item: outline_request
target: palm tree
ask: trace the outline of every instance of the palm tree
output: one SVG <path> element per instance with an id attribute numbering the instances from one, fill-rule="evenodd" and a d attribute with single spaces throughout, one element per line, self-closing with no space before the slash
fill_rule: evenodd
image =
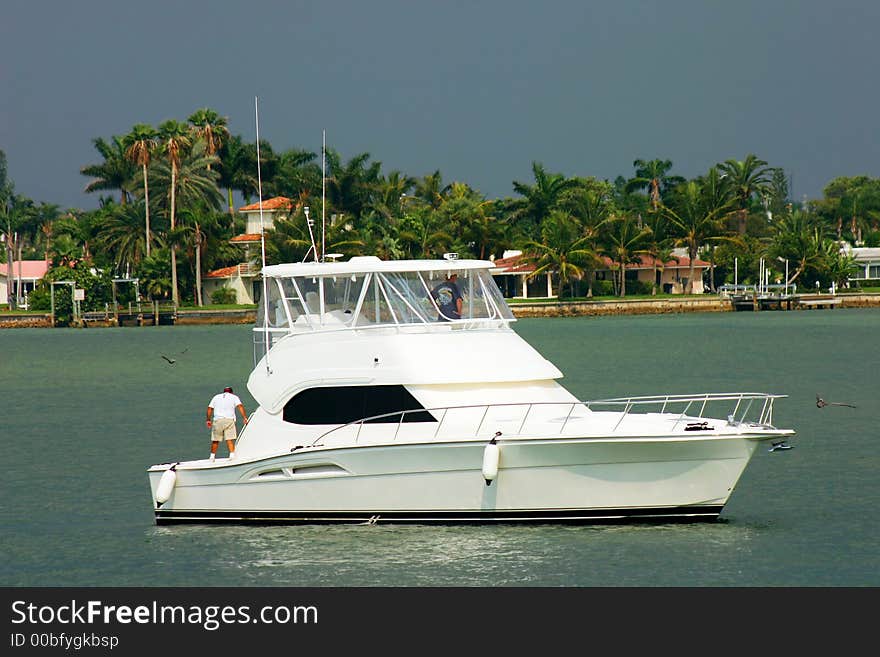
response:
<path id="1" fill-rule="evenodd" d="M 299 149 L 288 149 L 280 154 L 277 159 L 277 166 L 271 179 L 263 179 L 264 197 L 283 196 L 302 200 L 305 205 L 310 205 L 309 199 L 315 192 L 321 188 L 321 170 L 319 165 L 316 161 L 317 153 Z"/>
<path id="2" fill-rule="evenodd" d="M 7 289 L 9 309 L 13 310 L 18 306 L 18 301 L 21 297 L 21 256 L 24 244 L 32 230 L 34 220 L 37 215 L 33 200 L 20 194 L 15 194 L 9 186 L 10 193 L 6 201 L 4 211 L 6 223 L 7 263 Z M 19 274 L 16 295 L 12 293 L 13 268 L 13 264 L 16 259 L 16 251 L 19 264 Z"/>
<path id="3" fill-rule="evenodd" d="M 537 266 L 528 278 L 534 278 L 540 275 L 555 272 L 558 277 L 557 297 L 561 297 L 565 283 L 584 276 L 585 268 L 592 266 L 598 256 L 590 246 L 591 237 L 582 235 L 579 222 L 571 215 L 561 210 L 553 210 L 543 223 L 540 241 L 530 240 L 525 243 L 523 261 Z"/>
<path id="4" fill-rule="evenodd" d="M 734 193 L 739 212 L 738 217 L 738 233 L 743 236 L 746 231 L 746 223 L 749 205 L 753 196 L 757 194 L 763 194 L 767 192 L 772 181 L 773 169 L 769 167 L 767 162 L 750 153 L 743 161 L 729 159 L 718 165 L 721 173 L 728 177 Z"/>
<path id="5" fill-rule="evenodd" d="M 327 203 L 335 212 L 348 214 L 356 221 L 362 218 L 370 207 L 380 178 L 381 162 L 367 163 L 371 157 L 369 153 L 358 154 L 343 165 L 339 154 L 335 150 L 327 148 L 327 160 L 333 175 L 327 179 Z"/>
<path id="6" fill-rule="evenodd" d="M 145 235 L 146 257 L 150 256 L 151 245 L 150 224 L 150 208 L 148 178 L 148 169 L 152 156 L 158 145 L 156 130 L 150 125 L 139 123 L 134 126 L 132 130 L 123 140 L 126 147 L 125 154 L 129 160 L 142 167 L 144 190 L 145 224 Z"/>
<path id="7" fill-rule="evenodd" d="M 230 134 L 227 125 L 228 121 L 226 117 L 221 117 L 215 110 L 204 108 L 196 111 L 187 119 L 193 127 L 193 132 L 196 138 L 204 141 L 206 145 L 206 153 L 210 156 L 215 155 L 229 138 Z"/>
<path id="8" fill-rule="evenodd" d="M 671 176 L 667 175 L 672 166 L 672 161 L 656 159 L 648 161 L 638 159 L 633 162 L 635 170 L 635 177 L 629 180 L 626 185 L 626 191 L 647 189 L 652 209 L 656 210 L 661 202 L 662 196 L 677 185 L 682 183 L 686 180 L 680 176 Z"/>
<path id="9" fill-rule="evenodd" d="M 414 196 L 425 202 L 428 206 L 436 210 L 441 206 L 448 187 L 444 187 L 442 181 L 442 175 L 438 169 L 434 173 L 423 177 L 415 182 Z"/>
<path id="10" fill-rule="evenodd" d="M 6 254 L 7 270 L 6 275 L 7 293 L 12 290 L 13 238 L 12 217 L 10 203 L 14 195 L 14 185 L 8 178 L 7 160 L 4 151 L 0 148 L 0 219 L 2 223 L 3 236 L 6 246 Z M 15 303 L 12 295 L 8 294 L 8 301 L 9 310 L 15 310 Z"/>
<path id="11" fill-rule="evenodd" d="M 103 163 L 84 166 L 80 171 L 82 175 L 95 178 L 85 186 L 85 192 L 90 193 L 97 191 L 120 190 L 120 203 L 124 205 L 129 199 L 131 182 L 135 172 L 134 165 L 126 156 L 124 143 L 122 138 L 115 135 L 109 143 L 100 137 L 92 140 L 96 149 L 104 159 Z"/>
<path id="12" fill-rule="evenodd" d="M 219 152 L 220 160 L 218 168 L 220 175 L 219 184 L 227 190 L 228 213 L 234 218 L 233 190 L 239 188 L 238 182 L 244 172 L 252 169 L 254 177 L 256 176 L 256 164 L 255 149 L 248 148 L 240 136 L 236 135 L 223 143 Z M 254 157 L 252 164 L 250 159 L 252 149 Z"/>
<path id="13" fill-rule="evenodd" d="M 775 222 L 773 240 L 767 254 L 772 258 L 781 258 L 793 264 L 786 285 L 791 285 L 808 269 L 820 269 L 827 252 L 822 247 L 827 242 L 831 242 L 834 249 L 839 251 L 839 247 L 824 235 L 817 218 L 801 210 L 796 210 L 785 214 Z"/>
<path id="14" fill-rule="evenodd" d="M 692 293 L 696 257 L 703 242 L 721 239 L 723 230 L 720 222 L 736 205 L 736 198 L 728 193 L 729 183 L 719 172 L 718 168 L 712 167 L 706 176 L 679 186 L 671 196 L 670 205 L 662 207 L 662 211 L 680 231 L 680 240 L 686 245 L 690 262 L 687 293 Z"/>
<path id="15" fill-rule="evenodd" d="M 619 296 L 624 297 L 626 293 L 626 264 L 637 261 L 639 255 L 647 254 L 647 240 L 651 232 L 649 228 L 642 226 L 629 214 L 610 218 L 604 237 L 606 242 L 604 249 L 618 265 L 619 271 Z"/>
<path id="16" fill-rule="evenodd" d="M 170 227 L 173 232 L 176 225 L 175 219 L 176 201 L 176 176 L 182 152 L 185 148 L 189 147 L 191 143 L 186 124 L 173 120 L 167 120 L 159 126 L 159 135 L 162 153 L 166 156 L 171 169 L 170 194 Z M 176 309 L 179 301 L 177 283 L 176 258 L 176 246 L 172 243 L 171 250 L 171 275 L 172 303 Z"/>
<path id="17" fill-rule="evenodd" d="M 574 179 L 567 179 L 561 174 L 548 174 L 543 165 L 537 162 L 532 162 L 532 170 L 536 183 L 532 185 L 514 181 L 513 186 L 514 191 L 522 196 L 513 212 L 512 219 L 519 224 L 526 235 L 534 234 L 545 218 L 556 207 L 564 191 L 578 184 Z"/>
<path id="18" fill-rule="evenodd" d="M 653 212 L 648 214 L 648 227 L 651 231 L 646 240 L 645 252 L 651 257 L 653 261 L 652 296 L 657 294 L 658 279 L 665 267 L 665 263 L 673 259 L 672 247 L 673 239 L 669 233 L 668 219 L 662 212 Z"/>
<path id="19" fill-rule="evenodd" d="M 157 164 L 155 171 L 157 185 L 176 188 L 177 204 L 181 207 L 180 216 L 191 225 L 185 228 L 176 226 L 172 229 L 171 252 L 173 259 L 178 243 L 187 243 L 190 233 L 194 241 L 196 287 L 194 297 L 198 306 L 202 306 L 201 291 L 201 255 L 204 249 L 203 233 L 201 226 L 212 210 L 219 210 L 222 205 L 223 197 L 218 187 L 219 173 L 210 166 L 218 162 L 217 156 L 207 154 L 207 143 L 199 139 L 191 149 L 180 157 L 176 167 L 170 167 L 164 162 Z"/>
<path id="20" fill-rule="evenodd" d="M 146 250 L 145 245 L 146 235 L 140 231 L 141 214 L 140 209 L 141 203 L 122 206 L 115 204 L 105 206 L 98 211 L 98 231 L 95 244 L 104 252 L 113 255 L 117 274 L 130 273 L 143 261 Z"/>

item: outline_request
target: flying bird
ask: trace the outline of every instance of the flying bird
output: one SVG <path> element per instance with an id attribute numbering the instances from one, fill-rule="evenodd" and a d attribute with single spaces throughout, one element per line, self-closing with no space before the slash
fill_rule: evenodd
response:
<path id="1" fill-rule="evenodd" d="M 162 353 L 161 357 L 170 364 L 172 365 L 176 363 L 178 359 L 172 358 L 171 358 L 163 354 Z M 187 353 L 189 347 L 185 347 L 182 351 L 179 352 L 179 356 Z"/>
<path id="2" fill-rule="evenodd" d="M 819 409 L 829 405 L 836 406 L 841 406 L 845 407 L 856 408 L 856 406 L 852 404 L 846 403 L 828 402 L 823 399 L 817 393 L 816 398 L 816 405 Z"/>
<path id="3" fill-rule="evenodd" d="M 779 450 L 788 450 L 793 448 L 793 446 L 789 445 L 785 440 L 777 442 L 773 442 L 771 448 L 767 451 L 773 452 Z"/>

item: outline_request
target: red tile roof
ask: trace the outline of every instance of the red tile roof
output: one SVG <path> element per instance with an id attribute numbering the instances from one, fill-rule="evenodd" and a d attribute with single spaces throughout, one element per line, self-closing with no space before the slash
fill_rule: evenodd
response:
<path id="1" fill-rule="evenodd" d="M 266 200 L 262 202 L 262 209 L 266 210 L 291 209 L 294 204 L 292 200 L 286 197 L 279 196 Z M 239 212 L 259 211 L 260 207 L 260 203 L 258 202 L 239 208 Z"/>
<path id="2" fill-rule="evenodd" d="M 230 242 L 235 243 L 248 243 L 257 242 L 257 243 L 261 241 L 261 236 L 258 232 L 254 234 L 241 234 L 234 237 L 229 240 Z"/>
<path id="3" fill-rule="evenodd" d="M 207 278 L 229 278 L 233 276 L 238 270 L 238 265 L 233 265 L 235 266 L 226 267 L 209 272 L 204 276 Z"/>

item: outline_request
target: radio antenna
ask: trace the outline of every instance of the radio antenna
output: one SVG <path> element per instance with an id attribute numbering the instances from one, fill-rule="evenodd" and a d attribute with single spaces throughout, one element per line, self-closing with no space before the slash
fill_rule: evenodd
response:
<path id="1" fill-rule="evenodd" d="M 272 374 L 271 370 L 269 366 L 269 352 L 270 348 L 269 335 L 269 310 L 268 287 L 267 278 L 264 272 L 266 264 L 265 237 L 263 215 L 261 180 L 260 151 L 259 125 L 258 110 L 258 99 L 255 95 L 255 117 L 257 168 L 258 182 L 258 198 L 260 222 L 261 244 L 261 271 L 263 286 L 264 326 L 264 338 L 266 347 L 265 360 L 267 374 Z"/>
<path id="2" fill-rule="evenodd" d="M 321 261 L 323 262 L 325 258 L 325 222 L 326 172 L 326 130 L 322 130 L 322 223 L 321 246 Z"/>

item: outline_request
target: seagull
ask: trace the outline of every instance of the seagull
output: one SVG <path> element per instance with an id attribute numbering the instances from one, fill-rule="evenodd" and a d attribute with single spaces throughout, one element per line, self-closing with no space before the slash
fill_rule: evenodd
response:
<path id="1" fill-rule="evenodd" d="M 170 364 L 173 365 L 175 362 L 176 364 L 176 359 L 174 359 L 170 358 L 163 354 L 162 353 L 161 357 Z"/>
<path id="2" fill-rule="evenodd" d="M 828 405 L 837 406 L 841 406 L 845 407 L 856 408 L 856 406 L 852 404 L 846 403 L 827 402 L 823 399 L 817 393 L 816 398 L 816 405 L 818 408 L 822 408 Z"/>

